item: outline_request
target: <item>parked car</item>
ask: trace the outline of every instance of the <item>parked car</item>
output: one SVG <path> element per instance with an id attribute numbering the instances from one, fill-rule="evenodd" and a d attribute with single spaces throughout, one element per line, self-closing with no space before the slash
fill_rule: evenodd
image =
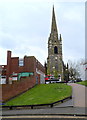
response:
<path id="1" fill-rule="evenodd" d="M 67 82 L 69 83 L 74 83 L 74 80 L 70 80 L 70 81 Z"/>

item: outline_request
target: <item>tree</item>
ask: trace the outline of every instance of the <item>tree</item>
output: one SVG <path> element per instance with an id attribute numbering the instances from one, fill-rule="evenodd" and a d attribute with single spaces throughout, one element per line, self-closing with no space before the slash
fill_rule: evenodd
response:
<path id="1" fill-rule="evenodd" d="M 70 79 L 76 79 L 81 78 L 81 76 L 85 73 L 83 72 L 84 70 L 83 66 L 84 60 L 82 59 L 81 59 L 76 62 L 75 60 L 74 62 L 70 60 L 68 60 L 69 68 L 69 72 L 70 74 L 69 75 Z"/>
<path id="2" fill-rule="evenodd" d="M 64 81 L 68 82 L 69 80 L 69 73 L 68 62 L 66 66 L 63 62 L 63 73 Z"/>

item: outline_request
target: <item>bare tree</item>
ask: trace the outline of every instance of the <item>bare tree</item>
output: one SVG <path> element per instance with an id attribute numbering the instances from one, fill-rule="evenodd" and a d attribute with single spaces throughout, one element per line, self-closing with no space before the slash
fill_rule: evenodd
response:
<path id="1" fill-rule="evenodd" d="M 84 74 L 83 70 L 84 71 L 83 65 L 84 61 L 85 60 L 81 59 L 76 62 L 74 60 L 74 62 L 70 60 L 68 60 L 69 70 L 69 75 L 70 79 L 75 79 L 73 80 L 80 78 L 81 78 L 82 74 L 83 76 Z"/>

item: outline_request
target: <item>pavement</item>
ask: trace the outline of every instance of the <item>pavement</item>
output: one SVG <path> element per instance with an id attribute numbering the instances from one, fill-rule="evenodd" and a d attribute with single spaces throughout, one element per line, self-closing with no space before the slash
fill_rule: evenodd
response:
<path id="1" fill-rule="evenodd" d="M 75 116 L 87 116 L 86 112 L 87 110 L 86 106 L 85 105 L 85 88 L 84 86 L 73 83 L 70 83 L 68 84 L 72 86 L 72 94 L 73 92 L 72 96 L 72 100 L 69 100 L 61 104 L 56 104 L 58 105 L 53 106 L 53 108 L 47 107 L 47 106 L 43 108 L 44 107 L 39 108 L 29 109 L 30 108 L 24 109 L 19 109 L 21 108 L 17 109 L 10 110 L 8 109 L 3 109 L 1 110 L 2 114 L 2 116 L 18 116 L 22 115 L 20 116 L 26 115 L 30 116 L 31 115 L 37 115 L 35 116 L 40 115 L 60 115 Z"/>
<path id="2" fill-rule="evenodd" d="M 21 109 L 17 110 L 2 110 L 2 116 L 9 116 L 24 115 L 76 115 L 85 116 L 85 108 L 75 107 L 77 108 L 73 107 L 75 108 L 71 107 L 54 107 L 52 108 L 46 108 L 42 109 L 44 108 L 40 109 L 25 109 L 19 110 Z"/>
<path id="3" fill-rule="evenodd" d="M 54 106 L 55 108 L 59 107 L 63 108 L 61 107 L 74 107 L 73 100 L 74 99 L 69 99 L 71 100 L 68 100 L 61 104 L 57 104 Z"/>
<path id="4" fill-rule="evenodd" d="M 87 107 L 86 104 L 86 95 L 87 87 L 84 86 L 79 84 L 74 83 L 70 83 L 70 85 L 68 82 L 68 85 L 72 86 L 72 92 L 73 106 L 76 107 Z"/>

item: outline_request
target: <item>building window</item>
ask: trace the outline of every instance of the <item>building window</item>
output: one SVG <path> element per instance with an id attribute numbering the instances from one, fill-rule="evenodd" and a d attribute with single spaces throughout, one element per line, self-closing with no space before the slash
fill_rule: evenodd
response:
<path id="1" fill-rule="evenodd" d="M 54 54 L 58 54 L 58 49 L 56 45 L 54 48 Z"/>
<path id="2" fill-rule="evenodd" d="M 58 70 L 58 64 L 56 64 L 55 67 L 56 70 Z"/>
<path id="3" fill-rule="evenodd" d="M 23 59 L 19 59 L 19 66 L 24 66 L 24 60 Z"/>

